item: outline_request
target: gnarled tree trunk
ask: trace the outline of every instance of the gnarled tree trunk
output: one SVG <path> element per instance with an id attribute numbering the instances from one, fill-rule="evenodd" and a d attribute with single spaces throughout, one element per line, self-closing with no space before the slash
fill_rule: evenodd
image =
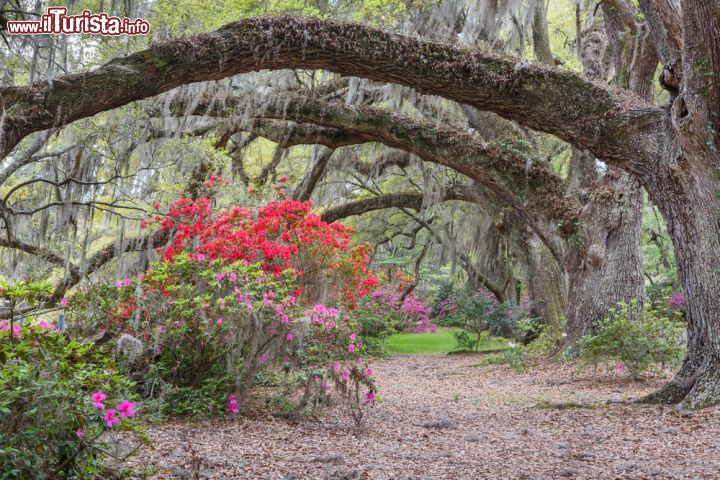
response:
<path id="1" fill-rule="evenodd" d="M 618 302 L 628 302 L 634 298 L 642 302 L 644 295 L 644 285 L 640 244 L 643 196 L 637 181 L 625 173 L 610 170 L 595 189 L 589 203 L 580 216 L 581 232 L 576 240 L 571 239 L 566 268 L 569 276 L 569 287 L 566 313 L 567 319 L 565 346 L 572 346 L 581 336 L 593 333 L 596 322 L 604 318 L 609 308 L 616 306 Z"/>

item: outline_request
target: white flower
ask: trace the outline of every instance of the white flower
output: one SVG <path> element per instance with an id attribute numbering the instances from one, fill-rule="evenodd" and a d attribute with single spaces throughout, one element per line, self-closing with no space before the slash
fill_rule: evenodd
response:
<path id="1" fill-rule="evenodd" d="M 509 342 L 508 345 L 511 348 L 515 348 L 516 344 L 513 342 Z"/>
<path id="2" fill-rule="evenodd" d="M 567 333 L 563 332 L 562 334 L 562 338 L 566 338 L 567 337 Z"/>

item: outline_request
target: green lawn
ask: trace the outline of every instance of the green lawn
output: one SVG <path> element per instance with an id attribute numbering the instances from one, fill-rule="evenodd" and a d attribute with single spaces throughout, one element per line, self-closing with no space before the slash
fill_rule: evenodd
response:
<path id="1" fill-rule="evenodd" d="M 386 353 L 390 355 L 407 354 L 422 355 L 452 352 L 457 349 L 456 343 L 452 333 L 452 329 L 446 328 L 441 328 L 435 333 L 406 333 L 393 335 L 387 338 L 386 343 Z M 507 346 L 507 340 L 499 339 L 490 339 L 479 347 L 479 351 L 500 349 Z"/>

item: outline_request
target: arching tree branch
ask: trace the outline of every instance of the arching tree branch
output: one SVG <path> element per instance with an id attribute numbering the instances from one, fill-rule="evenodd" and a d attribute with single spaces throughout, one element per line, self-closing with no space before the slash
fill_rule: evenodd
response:
<path id="1" fill-rule="evenodd" d="M 0 90 L 1 128 L 0 157 L 4 157 L 29 133 L 59 126 L 194 82 L 219 79 L 238 74 L 265 69 L 324 69 L 345 75 L 364 77 L 376 81 L 397 83 L 496 113 L 534 129 L 553 134 L 582 148 L 590 150 L 602 159 L 632 167 L 648 161 L 648 148 L 636 137 L 641 134 L 655 138 L 664 126 L 664 113 L 626 92 L 610 90 L 569 71 L 502 56 L 484 51 L 466 49 L 393 34 L 357 24 L 289 17 L 258 17 L 230 24 L 216 31 L 156 44 L 149 49 L 116 59 L 90 72 L 73 74 L 23 87 L 11 87 Z"/>
<path id="2" fill-rule="evenodd" d="M 339 206 L 331 208 L 322 213 L 322 219 L 327 222 L 331 223 L 354 215 L 361 215 L 373 211 L 390 208 L 407 208 L 419 211 L 423 208 L 425 200 L 424 195 L 420 192 L 398 192 L 386 194 L 379 196 L 374 196 L 350 202 L 345 203 Z M 448 188 L 439 201 L 459 200 L 472 201 L 471 187 L 463 187 Z"/>
<path id="3" fill-rule="evenodd" d="M 311 101 L 299 99 L 285 103 L 290 107 L 281 111 L 269 110 L 262 115 L 266 117 L 279 117 L 287 114 L 292 120 L 313 123 L 349 132 L 362 138 L 412 153 L 424 160 L 449 167 L 469 177 L 488 189 L 527 218 L 530 225 L 536 220 L 528 216 L 525 205 L 531 205 L 560 225 L 560 230 L 570 235 L 574 230 L 580 207 L 573 198 L 565 195 L 566 187 L 563 180 L 541 161 L 533 158 L 523 145 L 509 142 L 484 143 L 458 126 L 448 125 L 439 126 L 435 123 L 414 119 L 373 107 L 355 107 L 342 104 Z"/>

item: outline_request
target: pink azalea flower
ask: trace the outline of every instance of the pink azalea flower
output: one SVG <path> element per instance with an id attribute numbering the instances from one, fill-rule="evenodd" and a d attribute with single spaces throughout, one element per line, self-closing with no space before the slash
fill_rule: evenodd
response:
<path id="1" fill-rule="evenodd" d="M 60 301 L 59 303 L 62 307 L 66 307 L 68 304 L 69 303 L 67 298 L 63 297 Z"/>
<path id="2" fill-rule="evenodd" d="M 113 409 L 107 409 L 104 416 L 105 422 L 108 428 L 112 428 L 120 423 L 120 419 L 116 416 L 117 412 Z"/>
<path id="3" fill-rule="evenodd" d="M 55 329 L 55 326 L 51 324 L 44 320 L 40 320 L 37 325 L 40 329 L 46 330 L 50 330 L 51 331 Z"/>
<path id="4" fill-rule="evenodd" d="M 221 317 L 220 316 L 217 320 L 217 324 L 220 325 L 223 323 L 223 318 Z"/>
<path id="5" fill-rule="evenodd" d="M 132 281 L 128 278 L 124 280 L 123 284 L 125 287 L 130 286 L 131 282 Z"/>
<path id="6" fill-rule="evenodd" d="M 232 271 L 229 275 L 229 280 L 232 282 L 236 282 L 237 278 L 237 275 L 233 272 Z"/>
<path id="7" fill-rule="evenodd" d="M 350 340 L 355 341 L 357 337 L 355 333 L 352 333 L 350 336 Z"/>
<path id="8" fill-rule="evenodd" d="M 375 393 L 372 391 L 368 391 L 368 392 L 366 396 L 368 401 L 374 401 L 376 397 L 375 398 Z"/>
<path id="9" fill-rule="evenodd" d="M 616 368 L 617 371 L 619 372 L 623 372 L 624 368 L 624 365 L 622 364 L 618 364 Z"/>
<path id="10" fill-rule="evenodd" d="M 204 254 L 197 254 L 196 257 L 197 261 L 204 261 L 206 257 Z"/>
<path id="11" fill-rule="evenodd" d="M 353 353 L 355 352 L 355 345 L 353 344 L 349 344 L 348 347 L 348 352 Z"/>
<path id="12" fill-rule="evenodd" d="M 134 409 L 136 404 L 127 400 L 123 400 L 121 403 L 116 406 L 116 408 L 119 413 L 120 418 L 122 419 L 127 417 L 130 418 L 134 417 L 135 413 Z"/>
<path id="13" fill-rule="evenodd" d="M 368 376 L 372 376 L 373 374 L 373 370 L 369 368 L 366 371 L 366 375 Z"/>
<path id="14" fill-rule="evenodd" d="M 294 337 L 292 333 L 288 333 L 286 337 L 288 341 L 292 341 Z"/>
<path id="15" fill-rule="evenodd" d="M 235 395 L 234 394 L 230 394 L 228 398 L 228 403 L 227 410 L 233 414 L 237 414 L 239 411 L 237 400 Z"/>
<path id="16" fill-rule="evenodd" d="M 221 273 L 217 273 L 216 276 L 215 275 L 217 281 L 223 281 L 221 280 L 225 277 L 225 273 L 223 272 L 219 272 Z"/>
<path id="17" fill-rule="evenodd" d="M 289 322 L 289 317 L 286 315 L 282 315 L 281 320 L 283 324 L 288 324 Z"/>
<path id="18" fill-rule="evenodd" d="M 263 354 L 258 357 L 258 362 L 261 364 L 267 361 L 268 357 L 268 355 L 267 354 Z"/>
<path id="19" fill-rule="evenodd" d="M 348 379 L 350 374 L 350 373 L 347 367 L 346 367 L 342 370 L 341 375 L 343 378 L 344 379 Z"/>
<path id="20" fill-rule="evenodd" d="M 80 428 L 78 428 L 75 433 L 76 433 L 76 435 L 79 439 L 83 439 L 85 436 L 85 431 Z"/>
<path id="21" fill-rule="evenodd" d="M 98 391 L 92 394 L 91 397 L 93 405 L 98 409 L 101 410 L 105 408 L 104 404 L 101 402 L 107 398 L 105 394 L 99 390 Z"/>

